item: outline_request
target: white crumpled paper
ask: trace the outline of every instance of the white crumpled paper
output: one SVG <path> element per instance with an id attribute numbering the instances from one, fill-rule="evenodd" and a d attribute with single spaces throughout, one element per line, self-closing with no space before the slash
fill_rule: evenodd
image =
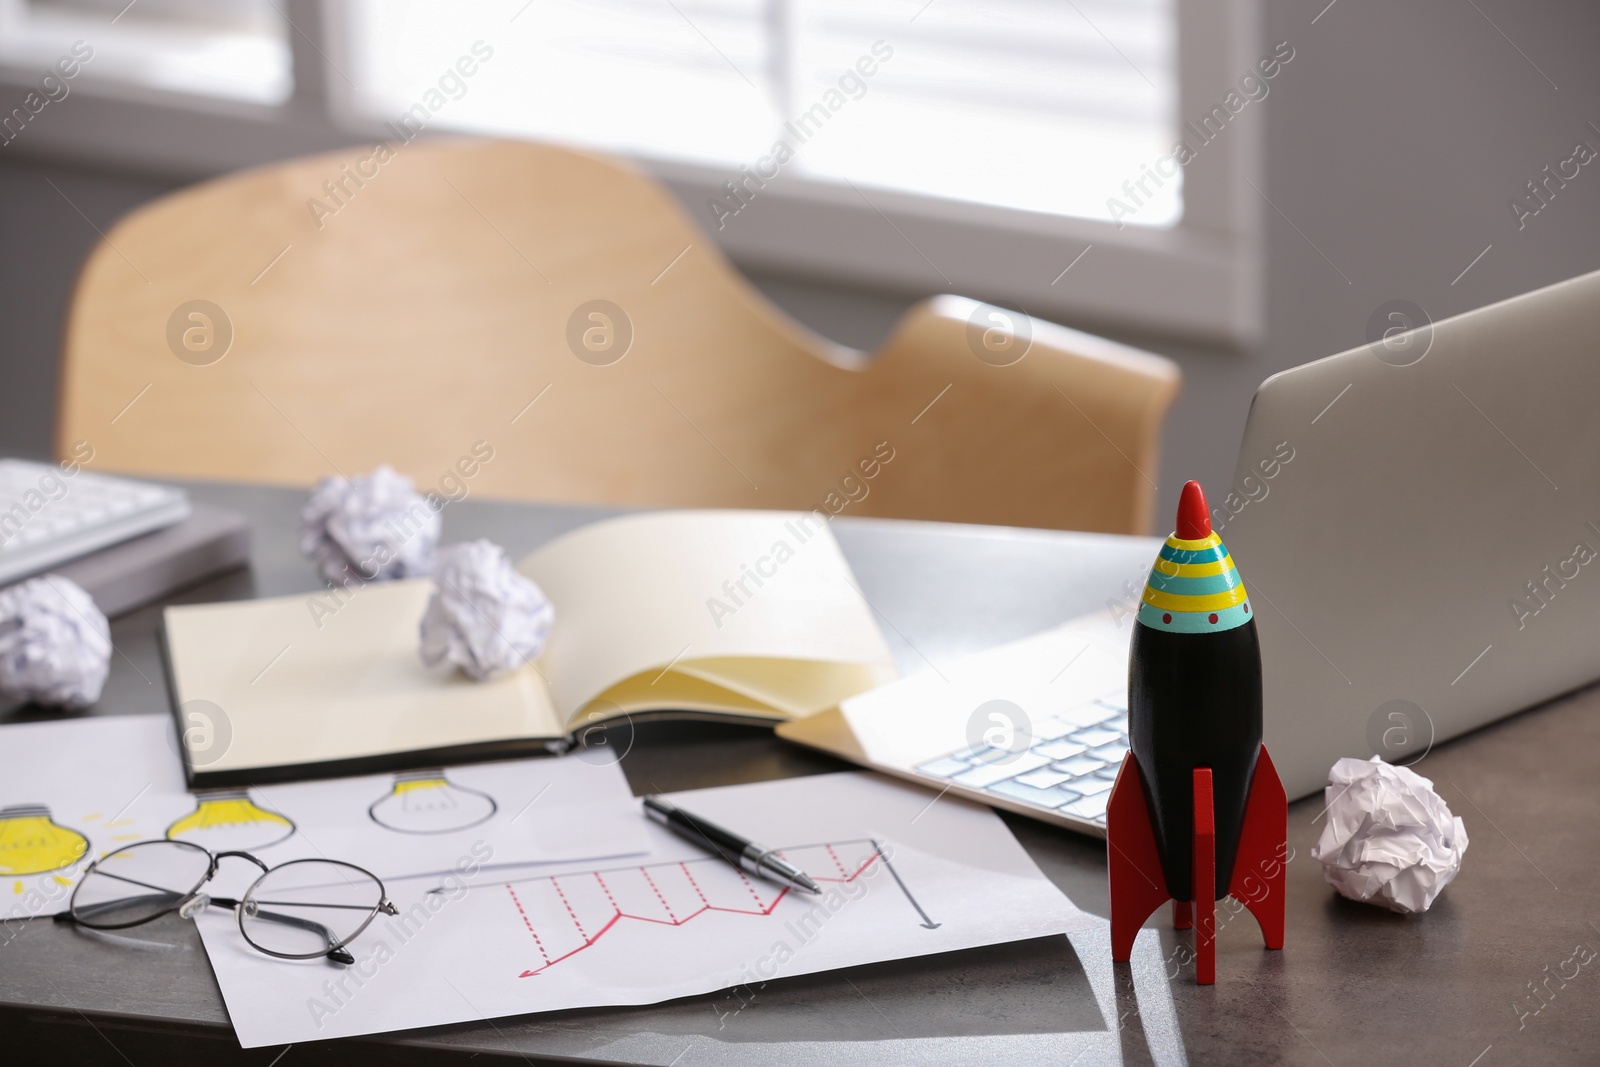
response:
<path id="1" fill-rule="evenodd" d="M 46 575 L 0 590 L 0 693 L 8 698 L 46 705 L 74 708 L 90 705 L 98 699 L 108 675 L 112 648 L 108 621 L 88 593 L 70 579 L 57 575 Z"/>
<path id="2" fill-rule="evenodd" d="M 1331 768 L 1327 790 L 1327 823 L 1311 855 L 1321 863 L 1326 881 L 1344 896 L 1354 900 L 1376 904 L 1404 914 L 1425 912 L 1459 871 L 1469 840 L 1462 819 L 1453 815 L 1428 778 L 1375 757 L 1370 760 L 1343 757 Z"/>
<path id="3" fill-rule="evenodd" d="M 554 609 L 538 585 L 515 570 L 503 550 L 489 541 L 479 540 L 443 549 L 434 575 L 435 587 L 421 623 L 421 657 L 431 666 L 447 660 L 479 682 L 513 670 L 541 654 L 554 618 Z"/>
<path id="4" fill-rule="evenodd" d="M 370 473 L 349 479 L 331 476 L 320 480 L 302 510 L 301 551 L 314 561 L 323 580 L 341 586 L 368 581 L 424 576 L 430 573 L 441 528 L 440 516 L 414 488 L 412 481 L 385 464 Z"/>

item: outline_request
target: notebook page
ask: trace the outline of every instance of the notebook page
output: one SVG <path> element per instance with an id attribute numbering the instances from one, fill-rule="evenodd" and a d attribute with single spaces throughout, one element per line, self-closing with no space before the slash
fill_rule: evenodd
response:
<path id="1" fill-rule="evenodd" d="M 610 520 L 569 534 L 523 559 L 518 569 L 539 583 L 555 606 L 556 619 L 543 660 L 556 713 L 569 722 L 586 703 L 624 679 L 686 661 L 738 657 L 868 665 L 894 674 L 891 654 L 827 524 L 813 513 L 741 511 L 682 511 L 653 513 Z"/>
<path id="2" fill-rule="evenodd" d="M 176 701 L 205 700 L 220 708 L 232 735 L 220 756 L 213 752 L 200 770 L 219 771 L 308 763 L 511 739 L 561 737 L 567 733 L 551 709 L 548 692 L 535 664 L 490 682 L 476 683 L 446 664 L 427 668 L 418 655 L 418 626 L 433 585 L 426 579 L 367 584 L 346 594 L 335 612 L 310 610 L 308 595 L 168 608 L 165 614 Z M 318 593 L 324 607 L 333 601 Z"/>

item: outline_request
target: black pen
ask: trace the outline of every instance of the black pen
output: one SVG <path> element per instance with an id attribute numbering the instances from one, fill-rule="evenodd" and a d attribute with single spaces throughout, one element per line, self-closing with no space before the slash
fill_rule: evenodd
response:
<path id="1" fill-rule="evenodd" d="M 658 795 L 648 795 L 643 800 L 646 816 L 684 839 L 712 852 L 742 871 L 794 888 L 814 894 L 822 892 L 816 883 L 797 867 L 778 856 L 775 851 L 684 811 Z"/>

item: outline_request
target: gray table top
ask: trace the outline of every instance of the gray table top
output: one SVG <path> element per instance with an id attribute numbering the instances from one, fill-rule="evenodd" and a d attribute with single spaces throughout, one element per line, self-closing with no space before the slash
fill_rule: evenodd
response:
<path id="1" fill-rule="evenodd" d="M 33 1052 L 7 1062 L 135 1063 L 337 1063 L 358 1055 L 402 1064 L 467 1060 L 698 1065 L 712 1063 L 1295 1063 L 1331 1065 L 1430 1062 L 1476 1067 L 1515 1063 L 1596 1063 L 1600 1023 L 1600 791 L 1593 772 L 1600 741 L 1600 690 L 1588 689 L 1434 749 L 1418 766 L 1467 824 L 1471 843 L 1462 874 L 1426 916 L 1401 917 L 1334 896 L 1309 853 L 1322 827 L 1320 800 L 1290 806 L 1286 950 L 1265 952 L 1252 922 L 1219 911 L 1218 985 L 1194 986 L 1188 934 L 1175 934 L 1159 912 L 1128 965 L 1111 965 L 1106 930 L 775 982 L 735 1014 L 722 993 L 642 1008 L 572 1011 L 247 1053 L 236 1046 L 219 991 L 192 925 L 172 917 L 113 938 L 34 919 L 0 935 L 0 1051 Z M 840 518 L 834 531 L 906 672 L 1028 634 L 1103 605 L 1153 554 L 1149 539 Z M 623 767 L 638 792 L 647 780 L 669 790 L 835 771 L 846 766 L 751 729 L 663 724 L 641 727 Z M 317 581 L 295 549 L 299 491 L 195 483 L 194 498 L 245 512 L 255 525 L 253 565 L 175 597 L 189 603 L 313 590 Z M 93 715 L 168 711 L 153 607 L 116 620 L 111 678 Z M 445 509 L 445 540 L 490 537 L 516 556 L 608 510 L 464 501 Z M 1103 917 L 1108 911 L 1103 843 L 1009 815 L 1005 820 L 1046 873 L 1081 907 Z M 41 718 L 39 711 L 11 710 L 0 721 Z"/>

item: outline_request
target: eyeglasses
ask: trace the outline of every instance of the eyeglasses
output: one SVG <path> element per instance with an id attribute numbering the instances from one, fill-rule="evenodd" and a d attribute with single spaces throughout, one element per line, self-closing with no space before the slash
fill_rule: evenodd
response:
<path id="1" fill-rule="evenodd" d="M 348 966 L 356 961 L 344 947 L 363 932 L 377 914 L 398 915 L 377 876 L 352 864 L 322 859 L 294 860 L 270 868 L 254 855 L 239 851 L 212 853 L 190 841 L 154 840 L 127 845 L 93 862 L 75 888 L 67 911 L 55 918 L 93 929 L 110 930 L 137 926 L 174 912 L 189 919 L 209 905 L 233 910 L 242 936 L 251 947 L 270 956 L 286 959 L 323 958 Z M 216 872 L 221 859 L 235 856 L 255 864 L 262 872 L 239 900 L 208 896 L 200 891 Z"/>

